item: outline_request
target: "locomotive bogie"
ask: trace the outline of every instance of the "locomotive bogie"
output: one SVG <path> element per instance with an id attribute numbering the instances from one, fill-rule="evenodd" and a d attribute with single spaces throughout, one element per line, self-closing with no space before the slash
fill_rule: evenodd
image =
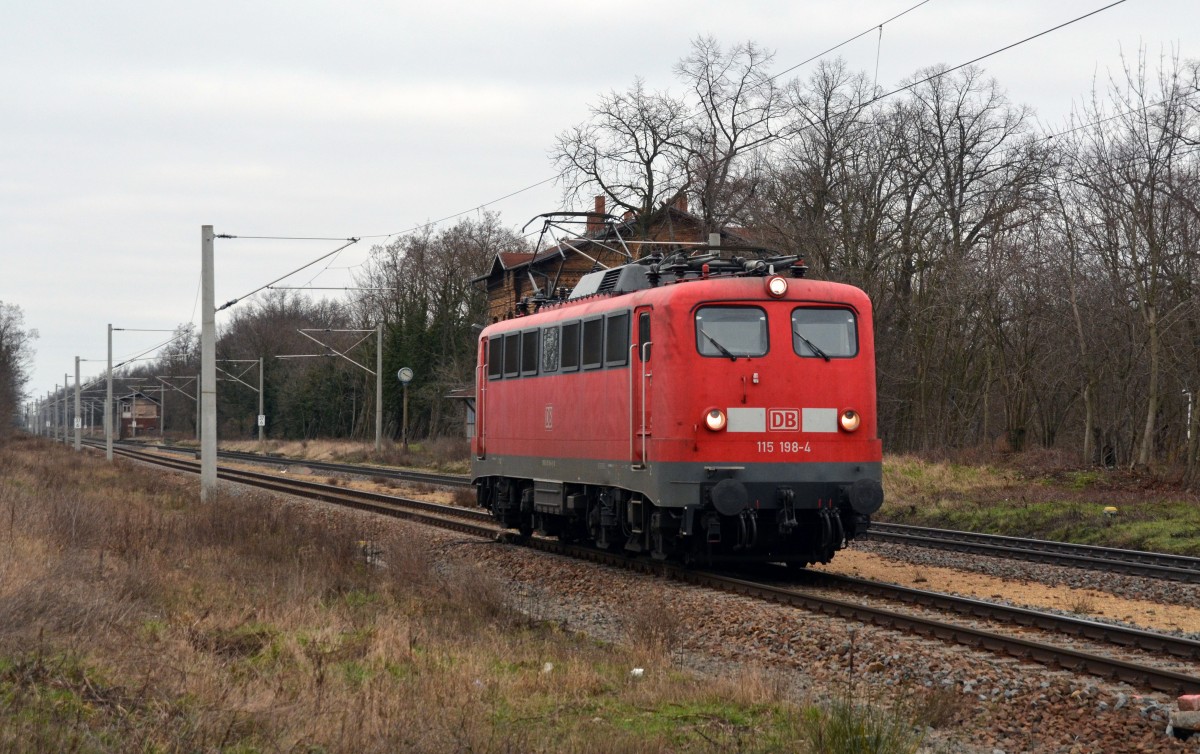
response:
<path id="1" fill-rule="evenodd" d="M 501 524 L 528 534 L 535 532 L 569 541 L 590 541 L 600 548 L 695 562 L 717 562 L 767 559 L 793 563 L 827 562 L 834 552 L 867 527 L 870 518 L 846 504 L 845 495 L 833 487 L 828 498 L 815 498 L 810 505 L 796 505 L 791 494 L 779 494 L 777 505 L 761 506 L 742 496 L 731 479 L 699 486 L 702 498 L 692 503 L 670 508 L 657 505 L 638 493 L 614 487 L 587 485 L 561 485 L 543 480 L 524 480 L 502 477 L 479 480 L 480 505 L 490 509 Z M 776 492 L 790 493 L 793 487 L 777 487 Z"/>

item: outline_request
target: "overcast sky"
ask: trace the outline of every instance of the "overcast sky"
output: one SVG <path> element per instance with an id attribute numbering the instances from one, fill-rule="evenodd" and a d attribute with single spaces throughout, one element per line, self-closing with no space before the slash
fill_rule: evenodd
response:
<path id="1" fill-rule="evenodd" d="M 482 205 L 554 175 L 548 154 L 557 133 L 586 119 L 588 106 L 602 91 L 626 89 L 639 75 L 653 88 L 681 92 L 670 71 L 696 36 L 712 34 L 726 46 L 750 39 L 775 52 L 774 72 L 788 68 L 913 6 L 919 0 L 745 0 L 741 2 L 553 2 L 538 0 L 499 2 L 333 2 L 324 0 L 169 2 L 10 0 L 0 5 L 0 301 L 22 307 L 27 326 L 39 330 L 30 393 L 43 397 L 82 356 L 84 378 L 103 372 L 107 327 L 164 329 L 199 320 L 200 225 L 233 235 L 364 237 L 390 234 Z M 1195 0 L 1127 0 L 1123 4 L 982 62 L 1015 102 L 1031 105 L 1046 131 L 1060 130 L 1096 81 L 1119 69 L 1122 51 L 1200 57 L 1200 4 Z M 931 0 L 914 11 L 838 51 L 854 69 L 874 72 L 878 47 L 878 84 L 889 89 L 924 66 L 961 63 L 1106 5 L 1107 0 Z M 217 304 L 256 288 L 338 246 L 332 242 L 237 241 L 216 242 Z M 509 225 L 521 226 L 535 214 L 562 208 L 559 188 L 550 183 L 490 206 Z M 363 238 L 314 279 L 325 263 L 280 285 L 344 286 L 378 239 Z M 161 341 L 159 333 L 118 332 L 113 355 L 119 361 Z"/>

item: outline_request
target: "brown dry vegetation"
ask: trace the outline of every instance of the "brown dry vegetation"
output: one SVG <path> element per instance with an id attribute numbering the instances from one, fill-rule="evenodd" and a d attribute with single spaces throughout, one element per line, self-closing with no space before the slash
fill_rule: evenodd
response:
<path id="1" fill-rule="evenodd" d="M 379 464 L 384 466 L 430 469 L 451 473 L 467 473 L 469 466 L 469 441 L 465 438 L 455 436 L 412 441 L 406 451 L 403 444 L 389 439 L 383 442 L 381 451 L 376 453 L 373 442 L 359 442 L 332 440 L 314 440 L 292 441 L 268 440 L 261 444 L 256 441 L 221 442 L 221 450 L 268 453 L 308 460 L 355 464 Z M 189 441 L 179 443 L 183 445 L 195 444 Z"/>
<path id="2" fill-rule="evenodd" d="M 402 536 L 373 540 L 387 566 L 370 565 L 364 556 L 362 518 L 242 492 L 201 506 L 195 482 L 26 438 L 0 446 L 0 750 L 24 752 L 97 751 L 363 751 L 767 751 L 803 749 L 803 721 L 816 713 L 782 701 L 778 686 L 753 673 L 725 680 L 701 679 L 677 670 L 668 654 L 678 620 L 647 620 L 658 604 L 619 616 L 629 629 L 625 646 L 600 644 L 527 619 L 512 608 L 498 582 L 459 559 L 456 566 L 438 565 L 426 543 Z M 629 677 L 634 666 L 646 668 L 640 680 Z"/>
<path id="3" fill-rule="evenodd" d="M 885 505 L 878 515 L 878 520 L 967 530 L 1200 556 L 1200 496 L 1181 483 L 1167 480 L 1146 470 L 1084 466 L 1057 452 L 1044 450 L 1017 454 L 977 454 L 939 460 L 903 455 L 889 455 L 884 462 Z M 1109 506 L 1118 510 L 1113 516 L 1104 511 Z"/>

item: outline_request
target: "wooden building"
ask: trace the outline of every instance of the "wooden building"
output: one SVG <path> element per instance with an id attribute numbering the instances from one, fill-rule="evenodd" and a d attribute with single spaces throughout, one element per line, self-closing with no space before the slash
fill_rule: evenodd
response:
<path id="1" fill-rule="evenodd" d="M 538 252 L 500 252 L 494 257 L 488 270 L 472 281 L 486 286 L 488 302 L 487 322 L 491 323 L 518 316 L 523 298 L 561 288 L 572 289 L 583 275 L 603 267 L 613 267 L 628 262 L 628 256 L 638 259 L 656 252 L 671 253 L 700 243 L 727 247 L 750 247 L 753 243 L 744 229 L 724 229 L 718 234 L 704 234 L 702 219 L 688 212 L 686 197 L 681 194 L 674 202 L 661 208 L 645 234 L 638 234 L 631 218 L 615 222 L 606 216 L 604 196 L 596 196 L 593 212 L 587 215 L 584 235 L 564 240 Z"/>
<path id="2" fill-rule="evenodd" d="M 139 391 L 135 391 L 117 398 L 118 434 L 119 439 L 134 438 L 158 431 L 160 427 L 160 419 L 161 415 L 159 401 Z"/>

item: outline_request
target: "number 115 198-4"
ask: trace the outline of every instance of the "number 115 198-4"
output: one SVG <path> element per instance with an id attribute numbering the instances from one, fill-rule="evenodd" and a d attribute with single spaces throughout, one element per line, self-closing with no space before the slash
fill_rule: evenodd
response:
<path id="1" fill-rule="evenodd" d="M 756 443 L 758 452 L 763 453 L 780 453 L 784 454 L 805 453 L 811 452 L 810 442 L 790 441 L 759 441 Z"/>

